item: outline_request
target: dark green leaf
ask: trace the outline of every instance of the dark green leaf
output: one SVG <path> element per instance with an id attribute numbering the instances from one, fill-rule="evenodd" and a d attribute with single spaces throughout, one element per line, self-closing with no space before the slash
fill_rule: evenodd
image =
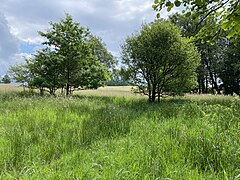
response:
<path id="1" fill-rule="evenodd" d="M 174 3 L 176 7 L 179 7 L 181 4 L 182 3 L 178 0 L 174 0 L 176 1 Z"/>
<path id="2" fill-rule="evenodd" d="M 184 15 L 187 17 L 191 16 L 191 12 L 188 12 Z"/>

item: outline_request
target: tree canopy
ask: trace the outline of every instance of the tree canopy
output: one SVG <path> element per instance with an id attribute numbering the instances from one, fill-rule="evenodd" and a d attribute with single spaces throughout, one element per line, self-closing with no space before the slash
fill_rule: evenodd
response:
<path id="1" fill-rule="evenodd" d="M 148 25 L 143 25 L 141 32 L 132 36 L 127 38 L 122 48 L 123 49 L 122 54 L 123 62 L 126 66 L 126 72 L 130 81 L 139 88 L 139 92 L 149 96 L 149 102 L 154 102 L 157 96 L 159 101 L 163 92 L 171 92 L 178 93 L 187 91 L 196 85 L 196 76 L 195 72 L 200 60 L 199 55 L 195 47 L 191 44 L 187 43 L 187 39 L 182 37 L 178 28 L 169 22 L 163 21 L 158 21 Z"/>
<path id="2" fill-rule="evenodd" d="M 175 1 L 167 0 L 154 0 L 153 8 L 158 12 L 156 16 L 160 17 L 160 13 L 163 9 L 167 8 L 167 11 L 171 11 L 175 7 L 179 7 L 182 9 L 182 13 L 187 16 L 193 15 L 194 19 L 199 20 L 199 24 L 203 25 L 204 24 L 200 24 L 205 20 L 209 20 L 209 19 L 213 20 L 211 24 L 204 25 L 202 29 L 201 27 L 200 35 L 208 36 L 212 37 L 220 31 L 223 30 L 227 32 L 227 37 L 235 39 L 240 35 L 240 2 L 237 0 L 173 0 Z"/>
<path id="3" fill-rule="evenodd" d="M 7 75 L 4 75 L 3 79 L 2 77 L 2 83 L 8 84 L 11 83 L 11 77 L 10 79 L 9 75 L 5 74 Z M 0 80 L 0 82 L 1 82 L 1 81 Z"/>

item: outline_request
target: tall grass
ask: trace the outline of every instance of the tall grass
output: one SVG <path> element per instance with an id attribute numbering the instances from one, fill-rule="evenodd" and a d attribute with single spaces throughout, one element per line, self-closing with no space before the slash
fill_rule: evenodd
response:
<path id="1" fill-rule="evenodd" d="M 165 99 L 159 104 L 148 104 L 145 99 L 122 97 L 76 96 L 66 98 L 42 97 L 26 94 L 13 93 L 0 95 L 0 179 L 235 179 L 240 178 L 240 104 L 239 98 L 224 97 L 210 98 L 181 98 Z"/>

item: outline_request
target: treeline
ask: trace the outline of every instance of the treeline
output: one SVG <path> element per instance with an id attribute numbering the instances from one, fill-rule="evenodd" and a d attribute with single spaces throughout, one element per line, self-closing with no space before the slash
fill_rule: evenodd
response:
<path id="1" fill-rule="evenodd" d="M 176 24 L 181 30 L 183 35 L 188 38 L 192 37 L 191 40 L 197 46 L 198 50 L 201 54 L 201 61 L 200 65 L 197 69 L 197 75 L 198 87 L 192 91 L 199 93 L 206 93 L 221 94 L 232 95 L 235 93 L 240 96 L 240 39 L 237 37 L 231 41 L 227 38 L 229 31 L 225 32 L 220 29 L 214 34 L 210 33 L 206 33 L 206 31 L 201 31 L 202 26 L 211 28 L 214 24 L 214 27 L 219 26 L 218 21 L 214 18 L 203 21 L 199 18 L 198 20 L 194 15 L 186 17 L 185 15 L 175 14 L 171 16 L 170 15 L 169 19 L 172 23 Z"/>
<path id="2" fill-rule="evenodd" d="M 200 26 L 207 26 L 208 24 L 217 23 L 214 19 L 206 21 L 197 20 L 190 16 L 186 16 L 178 14 L 171 15 L 167 20 L 157 20 L 149 24 L 144 24 L 139 32 L 127 37 L 125 41 L 122 45 L 122 54 L 121 69 L 116 68 L 117 60 L 107 50 L 104 44 L 100 38 L 92 35 L 88 29 L 73 21 L 72 17 L 66 13 L 66 17 L 58 23 L 50 23 L 51 28 L 46 32 L 39 32 L 39 34 L 47 40 L 43 44 L 43 48 L 39 50 L 30 58 L 25 58 L 25 63 L 12 66 L 9 71 L 15 81 L 32 88 L 38 88 L 42 94 L 46 91 L 53 95 L 59 89 L 67 95 L 72 93 L 75 88 L 86 89 L 94 89 L 106 85 L 133 85 L 137 87 L 136 91 L 148 96 L 150 102 L 159 101 L 164 94 L 183 94 L 188 92 L 197 93 L 229 94 L 233 95 L 235 93 L 240 95 L 240 40 L 236 38 L 233 42 L 227 39 L 227 32 L 218 31 L 215 35 L 202 33 Z"/>

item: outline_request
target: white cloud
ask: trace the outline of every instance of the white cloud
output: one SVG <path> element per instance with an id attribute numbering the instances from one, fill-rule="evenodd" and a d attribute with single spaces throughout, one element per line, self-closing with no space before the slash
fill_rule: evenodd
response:
<path id="1" fill-rule="evenodd" d="M 18 53 L 19 47 L 19 42 L 17 38 L 13 35 L 10 33 L 10 29 L 7 21 L 3 14 L 0 13 L 0 74 L 5 73 L 8 67 L 8 64 L 12 63 L 14 60 L 14 55 Z"/>
<path id="2" fill-rule="evenodd" d="M 120 45 L 127 36 L 132 34 L 134 31 L 139 30 L 143 22 L 149 22 L 154 20 L 156 14 L 151 7 L 153 0 L 33 0 L 6 0 L 0 3 L 0 11 L 6 16 L 5 23 L 9 26 L 8 31 L 10 35 L 12 32 L 12 38 L 6 39 L 3 41 L 12 41 L 16 43 L 13 37 L 15 36 L 22 42 L 38 44 L 44 40 L 38 35 L 37 31 L 46 31 L 49 26 L 49 21 L 57 22 L 64 17 L 64 13 L 66 12 L 72 15 L 75 21 L 78 21 L 82 25 L 90 28 L 90 31 L 94 34 L 100 36 L 106 44 L 108 49 L 115 55 L 119 57 Z M 7 48 L 7 46 L 0 46 L 0 52 L 2 48 Z M 16 48 L 10 53 L 12 54 L 16 53 Z M 15 45 L 10 47 L 16 47 Z"/>

